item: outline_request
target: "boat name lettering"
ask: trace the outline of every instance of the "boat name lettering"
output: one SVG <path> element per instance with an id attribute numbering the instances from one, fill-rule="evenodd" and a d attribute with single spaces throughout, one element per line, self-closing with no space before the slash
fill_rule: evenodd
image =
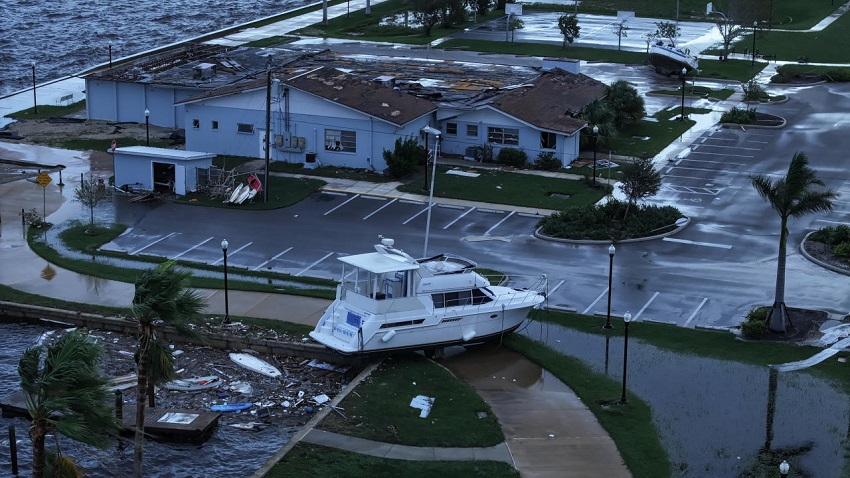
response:
<path id="1" fill-rule="evenodd" d="M 350 337 L 354 337 L 354 331 L 351 330 L 346 327 L 340 326 L 338 325 L 334 327 L 334 332 L 337 333 Z"/>

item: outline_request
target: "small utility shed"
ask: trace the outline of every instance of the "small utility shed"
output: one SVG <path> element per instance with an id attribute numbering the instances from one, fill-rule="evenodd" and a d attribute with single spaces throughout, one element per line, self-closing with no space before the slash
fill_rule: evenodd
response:
<path id="1" fill-rule="evenodd" d="M 212 153 L 179 150 L 141 146 L 115 148 L 114 155 L 115 185 L 120 188 L 127 186 L 137 189 L 141 189 L 165 192 L 172 192 L 178 195 L 184 195 L 197 189 L 197 168 L 203 169 L 210 168 L 213 159 L 216 155 Z"/>

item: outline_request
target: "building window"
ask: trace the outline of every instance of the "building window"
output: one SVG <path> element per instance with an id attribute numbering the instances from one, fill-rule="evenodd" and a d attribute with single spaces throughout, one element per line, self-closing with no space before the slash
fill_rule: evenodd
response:
<path id="1" fill-rule="evenodd" d="M 471 124 L 466 126 L 466 136 L 471 137 L 478 137 L 478 125 L 473 125 Z"/>
<path id="2" fill-rule="evenodd" d="M 212 130 L 217 130 L 219 129 L 219 125 L 218 121 L 213 121 L 212 120 L 211 125 Z"/>
<path id="3" fill-rule="evenodd" d="M 200 120 L 198 119 L 193 119 L 192 122 L 192 126 L 194 129 L 198 129 L 200 126 Z"/>
<path id="4" fill-rule="evenodd" d="M 492 127 L 488 127 L 488 142 L 496 144 L 515 146 L 519 144 L 519 133 L 518 129 L 510 128 Z"/>
<path id="5" fill-rule="evenodd" d="M 356 131 L 333 130 L 327 129 L 325 131 L 325 149 L 327 150 L 347 152 L 352 153 L 356 152 Z"/>
<path id="6" fill-rule="evenodd" d="M 252 124 L 237 123 L 237 132 L 240 133 L 249 134 L 253 134 L 254 132 L 254 125 Z"/>
<path id="7" fill-rule="evenodd" d="M 556 134 L 549 132 L 541 132 L 541 149 L 556 149 Z"/>
<path id="8" fill-rule="evenodd" d="M 456 136 L 457 134 L 457 123 L 446 123 L 446 134 L 449 135 Z"/>

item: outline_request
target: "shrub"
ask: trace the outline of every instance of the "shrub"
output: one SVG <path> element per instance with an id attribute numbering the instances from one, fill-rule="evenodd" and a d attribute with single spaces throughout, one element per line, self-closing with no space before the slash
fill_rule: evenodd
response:
<path id="1" fill-rule="evenodd" d="M 523 168 L 527 164 L 528 156 L 526 152 L 520 149 L 514 148 L 502 148 L 499 152 L 497 158 L 497 163 L 518 168 Z"/>
<path id="2" fill-rule="evenodd" d="M 815 232 L 810 236 L 810 240 L 835 246 L 846 242 L 850 242 L 850 226 L 844 225 L 839 225 L 837 226 L 832 226 L 823 228 Z"/>
<path id="3" fill-rule="evenodd" d="M 741 332 L 744 337 L 755 339 L 760 338 L 766 335 L 768 330 L 766 323 L 767 316 L 769 309 L 766 307 L 752 308 L 747 315 L 745 321 L 741 327 Z"/>
<path id="4" fill-rule="evenodd" d="M 51 224 L 43 220 L 41 214 L 37 211 L 38 210 L 34 208 L 30 210 L 21 213 L 23 221 L 26 225 L 35 228 L 51 227 Z"/>
<path id="5" fill-rule="evenodd" d="M 399 178 L 404 177 L 416 171 L 418 168 L 420 160 L 424 157 L 424 153 L 417 140 L 410 138 L 403 141 L 401 138 L 396 138 L 394 151 L 384 150 L 383 156 L 387 164 L 387 174 L 393 178 Z"/>
<path id="6" fill-rule="evenodd" d="M 548 171 L 556 171 L 562 168 L 562 162 L 556 158 L 554 152 L 540 152 L 534 164 L 534 166 L 536 169 Z"/>
<path id="7" fill-rule="evenodd" d="M 744 110 L 733 107 L 732 109 L 722 114 L 720 121 L 722 123 L 749 124 L 756 119 L 756 109 L 754 108 Z"/>
<path id="8" fill-rule="evenodd" d="M 679 210 L 672 206 L 642 205 L 632 205 L 628 223 L 621 222 L 626 206 L 625 202 L 613 200 L 603 204 L 569 208 L 549 216 L 540 221 L 539 225 L 543 234 L 564 239 L 617 240 L 647 236 L 659 233 L 658 229 L 674 225 L 676 220 L 684 216 Z"/>
<path id="9" fill-rule="evenodd" d="M 836 245 L 833 251 L 833 255 L 845 258 L 850 258 L 850 242 L 843 242 L 837 245 Z"/>

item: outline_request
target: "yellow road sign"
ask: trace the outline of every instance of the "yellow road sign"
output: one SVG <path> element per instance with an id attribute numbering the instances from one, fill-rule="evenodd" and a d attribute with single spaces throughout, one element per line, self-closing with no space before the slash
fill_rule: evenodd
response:
<path id="1" fill-rule="evenodd" d="M 46 186 L 52 182 L 52 180 L 50 176 L 49 176 L 47 172 L 41 172 L 36 179 L 36 182 L 46 188 Z"/>

